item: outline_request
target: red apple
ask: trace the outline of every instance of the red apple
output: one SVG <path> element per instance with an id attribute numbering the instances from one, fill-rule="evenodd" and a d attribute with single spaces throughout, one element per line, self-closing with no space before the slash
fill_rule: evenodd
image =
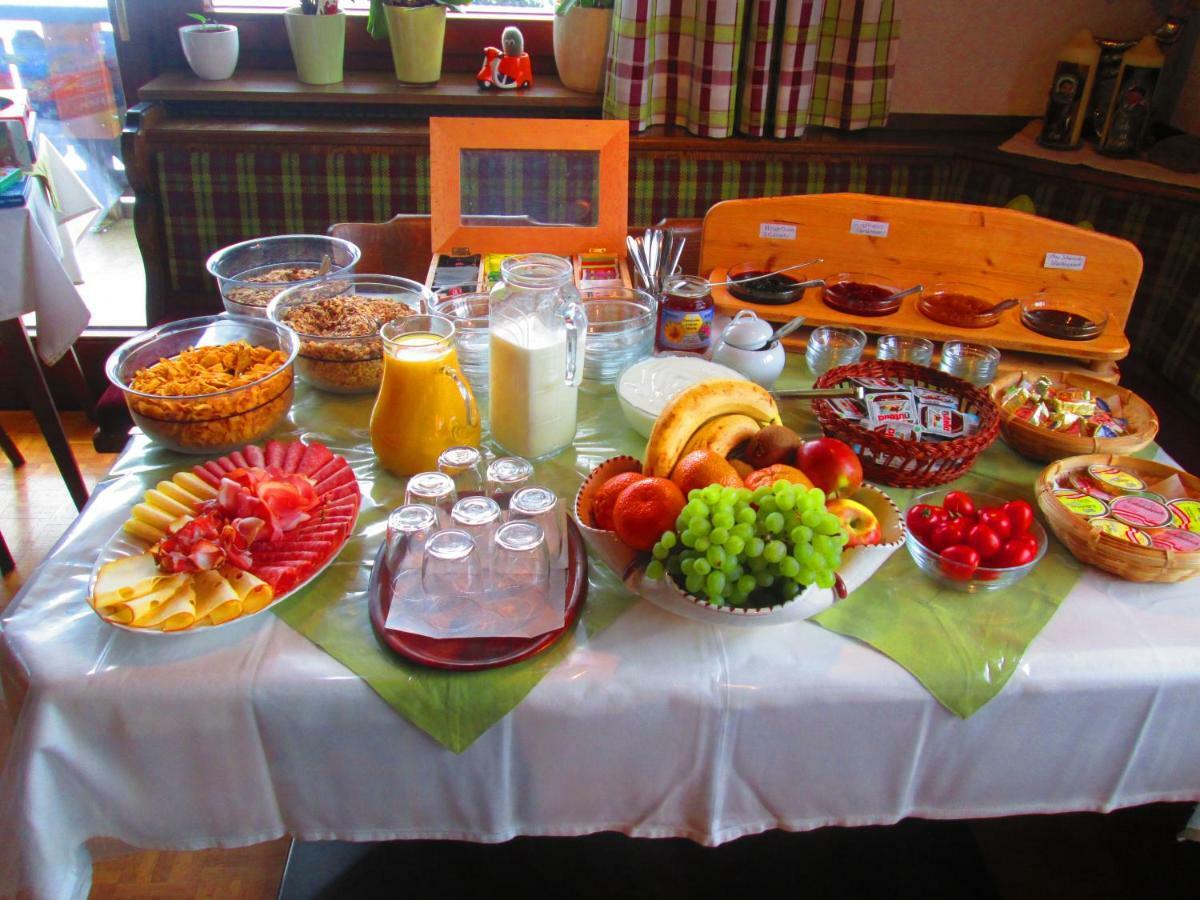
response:
<path id="1" fill-rule="evenodd" d="M 882 540 L 881 526 L 875 514 L 863 504 L 847 499 L 834 499 L 826 504 L 827 510 L 838 517 L 848 534 L 847 547 L 877 544 Z"/>
<path id="2" fill-rule="evenodd" d="M 858 490 L 863 480 L 862 466 L 857 456 L 847 444 L 834 438 L 823 437 L 804 443 L 797 452 L 796 465 L 819 488 L 831 497 L 835 496 L 846 497 Z"/>

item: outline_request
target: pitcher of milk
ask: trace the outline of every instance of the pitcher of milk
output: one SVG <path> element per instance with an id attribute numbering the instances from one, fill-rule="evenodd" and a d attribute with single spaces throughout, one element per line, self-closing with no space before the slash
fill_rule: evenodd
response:
<path id="1" fill-rule="evenodd" d="M 582 379 L 587 321 L 574 281 L 571 261 L 548 253 L 509 257 L 501 263 L 501 282 L 492 290 L 489 319 L 490 342 L 489 413 L 491 436 L 506 452 L 531 460 L 555 455 L 573 442 L 576 430 L 578 388 Z"/>

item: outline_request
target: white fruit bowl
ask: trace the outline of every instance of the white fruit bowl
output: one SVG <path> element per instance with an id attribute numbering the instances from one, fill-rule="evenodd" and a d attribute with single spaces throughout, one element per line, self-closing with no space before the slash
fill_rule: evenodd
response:
<path id="1" fill-rule="evenodd" d="M 597 466 L 581 486 L 575 500 L 575 517 L 591 554 L 603 560 L 636 593 L 663 610 L 703 623 L 741 627 L 779 625 L 806 619 L 831 606 L 837 599 L 835 591 L 811 586 L 791 600 L 776 606 L 753 609 L 716 606 L 686 593 L 669 578 L 656 582 L 645 577 L 645 566 L 650 557 L 623 544 L 613 532 L 594 528 L 590 515 L 591 500 L 599 486 L 612 476 L 629 471 L 641 471 L 640 462 L 631 456 L 618 456 L 605 461 Z M 868 580 L 905 541 L 906 531 L 901 512 L 890 498 L 875 486 L 865 484 L 851 498 L 869 508 L 879 520 L 883 539 L 879 544 L 846 548 L 838 571 L 848 595 Z"/>

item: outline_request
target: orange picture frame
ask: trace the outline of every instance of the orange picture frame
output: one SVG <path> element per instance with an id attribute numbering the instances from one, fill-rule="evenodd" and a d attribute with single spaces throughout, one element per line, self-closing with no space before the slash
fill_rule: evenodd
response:
<path id="1" fill-rule="evenodd" d="M 594 251 L 612 252 L 623 260 L 628 211 L 629 124 L 621 120 L 454 118 L 430 118 L 431 236 L 433 249 L 439 253 L 514 253 L 545 252 L 565 256 Z M 470 149 L 572 151 L 590 151 L 599 153 L 599 209 L 596 226 L 494 226 L 466 225 L 462 223 L 460 159 L 461 151 Z"/>

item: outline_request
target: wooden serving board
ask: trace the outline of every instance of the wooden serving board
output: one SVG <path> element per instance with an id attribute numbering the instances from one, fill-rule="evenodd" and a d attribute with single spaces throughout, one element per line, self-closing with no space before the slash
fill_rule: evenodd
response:
<path id="1" fill-rule="evenodd" d="M 728 267 L 749 262 L 768 271 L 821 256 L 823 262 L 793 273 L 801 278 L 831 278 L 840 272 L 867 272 L 886 278 L 901 287 L 957 281 L 980 284 L 1002 297 L 1028 298 L 1039 292 L 1070 306 L 1073 301 L 1106 310 L 1110 318 L 1102 335 L 1091 341 L 1066 341 L 1043 336 L 1021 325 L 1019 308 L 1006 311 L 997 325 L 982 329 L 959 328 L 932 321 L 918 311 L 915 297 L 906 298 L 896 314 L 875 318 L 848 315 L 824 305 L 816 288 L 793 304 L 775 306 L 747 303 L 732 296 L 724 286 L 712 288 L 717 309 L 731 315 L 742 309 L 753 309 L 763 318 L 779 322 L 803 314 L 811 325 L 852 325 L 872 334 L 894 333 L 936 340 L 960 339 L 989 344 L 998 348 L 1086 360 L 1119 360 L 1130 352 L 1125 327 L 1142 268 L 1140 251 L 1127 241 L 1009 209 L 856 194 L 817 194 L 801 196 L 723 201 L 710 209 L 703 223 L 700 268 L 713 281 L 724 281 Z M 1047 268 L 1048 253 L 1072 256 L 1079 269 Z"/>

